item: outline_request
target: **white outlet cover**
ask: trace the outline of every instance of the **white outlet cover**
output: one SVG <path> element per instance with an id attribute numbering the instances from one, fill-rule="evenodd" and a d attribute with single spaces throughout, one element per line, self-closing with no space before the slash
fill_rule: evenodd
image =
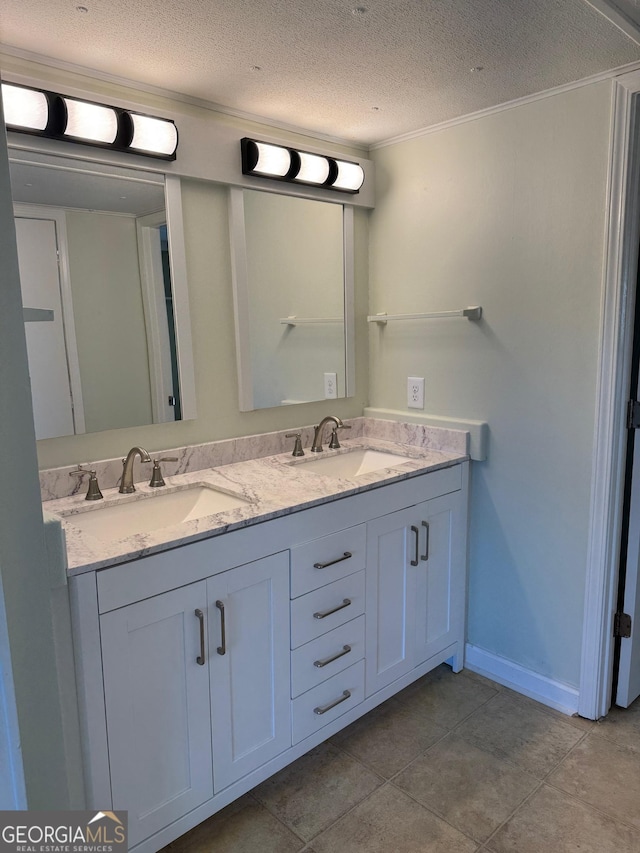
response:
<path id="1" fill-rule="evenodd" d="M 325 399 L 337 399 L 337 373 L 333 372 L 324 372 L 324 393 Z"/>
<path id="2" fill-rule="evenodd" d="M 408 408 L 424 409 L 424 377 L 407 377 L 407 404 Z"/>

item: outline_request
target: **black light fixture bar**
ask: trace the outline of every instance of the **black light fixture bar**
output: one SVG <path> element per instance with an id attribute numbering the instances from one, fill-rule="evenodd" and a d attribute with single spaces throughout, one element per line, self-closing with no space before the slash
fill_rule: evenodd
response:
<path id="1" fill-rule="evenodd" d="M 178 132 L 175 124 L 172 120 L 150 116 L 129 110 L 11 83 L 2 83 L 2 95 L 6 126 L 9 130 L 57 140 L 71 142 L 166 160 L 175 160 L 178 143 Z"/>
<path id="2" fill-rule="evenodd" d="M 313 186 L 322 187 L 352 194 L 358 193 L 364 182 L 364 170 L 360 164 L 245 137 L 241 141 L 242 174 Z"/>

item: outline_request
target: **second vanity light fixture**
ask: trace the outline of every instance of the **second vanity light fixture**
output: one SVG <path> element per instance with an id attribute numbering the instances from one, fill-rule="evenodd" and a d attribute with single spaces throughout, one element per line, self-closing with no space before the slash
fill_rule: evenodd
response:
<path id="1" fill-rule="evenodd" d="M 264 142 L 244 137 L 241 141 L 242 169 L 243 174 L 327 188 L 349 193 L 357 193 L 364 183 L 365 173 L 360 164 Z"/>
<path id="2" fill-rule="evenodd" d="M 59 140 L 75 142 L 169 160 L 175 160 L 178 141 L 178 133 L 175 123 L 171 120 L 149 116 L 126 109 L 117 108 L 51 92 L 2 82 L 2 100 L 7 129 Z"/>

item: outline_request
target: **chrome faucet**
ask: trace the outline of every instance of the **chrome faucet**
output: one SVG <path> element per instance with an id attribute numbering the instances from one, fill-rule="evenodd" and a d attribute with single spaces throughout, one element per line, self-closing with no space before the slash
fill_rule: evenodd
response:
<path id="1" fill-rule="evenodd" d="M 311 452 L 323 452 L 322 441 L 323 430 L 327 423 L 334 422 L 333 434 L 337 429 L 349 429 L 350 427 L 344 424 L 340 418 L 335 416 L 326 416 L 315 429 L 313 441 L 311 448 Z M 336 435 L 335 442 L 332 438 L 332 445 L 334 448 L 339 446 Z"/>
<path id="2" fill-rule="evenodd" d="M 142 462 L 152 462 L 151 458 L 148 452 L 144 449 L 138 446 L 134 446 L 123 460 L 123 471 L 119 489 L 119 493 L 128 494 L 135 491 L 135 487 L 133 481 L 133 469 L 135 457 L 139 456 Z"/>

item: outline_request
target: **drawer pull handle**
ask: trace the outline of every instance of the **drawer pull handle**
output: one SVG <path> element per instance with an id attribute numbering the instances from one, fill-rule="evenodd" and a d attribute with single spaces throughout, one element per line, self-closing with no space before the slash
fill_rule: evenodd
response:
<path id="1" fill-rule="evenodd" d="M 428 522 L 423 520 L 421 523 L 424 528 L 426 532 L 425 539 L 425 551 L 421 558 L 422 561 L 428 561 L 429 557 L 430 531 Z"/>
<path id="2" fill-rule="evenodd" d="M 314 709 L 314 714 L 318 715 L 322 715 L 324 714 L 351 697 L 351 692 L 348 690 L 344 690 L 342 696 L 330 703 L 324 706 L 319 706 Z"/>
<path id="3" fill-rule="evenodd" d="M 349 559 L 353 556 L 351 552 L 345 551 L 342 557 L 337 558 L 333 560 L 323 563 L 313 563 L 314 568 L 319 569 L 323 569 L 341 562 Z"/>
<path id="4" fill-rule="evenodd" d="M 345 598 L 342 603 L 336 607 L 329 610 L 317 612 L 313 614 L 313 619 L 323 619 L 351 605 L 351 599 Z"/>
<path id="5" fill-rule="evenodd" d="M 322 668 L 347 654 L 351 652 L 352 649 L 350 645 L 344 645 L 342 650 L 334 655 L 330 657 L 326 658 L 322 660 L 318 660 L 314 661 L 314 667 L 318 668 Z"/>
<path id="6" fill-rule="evenodd" d="M 195 609 L 195 615 L 199 621 L 200 639 L 200 655 L 196 659 L 197 664 L 203 666 L 205 663 L 205 640 L 204 617 L 203 611 L 200 609 Z"/>
<path id="7" fill-rule="evenodd" d="M 225 613 L 224 603 L 218 599 L 216 602 L 216 607 L 220 610 L 221 624 L 221 646 L 217 647 L 217 653 L 223 657 L 226 653 L 226 636 Z"/>
<path id="8" fill-rule="evenodd" d="M 410 529 L 414 533 L 415 537 L 415 558 L 409 562 L 411 566 L 417 566 L 419 563 L 419 529 L 417 526 L 411 525 Z"/>

